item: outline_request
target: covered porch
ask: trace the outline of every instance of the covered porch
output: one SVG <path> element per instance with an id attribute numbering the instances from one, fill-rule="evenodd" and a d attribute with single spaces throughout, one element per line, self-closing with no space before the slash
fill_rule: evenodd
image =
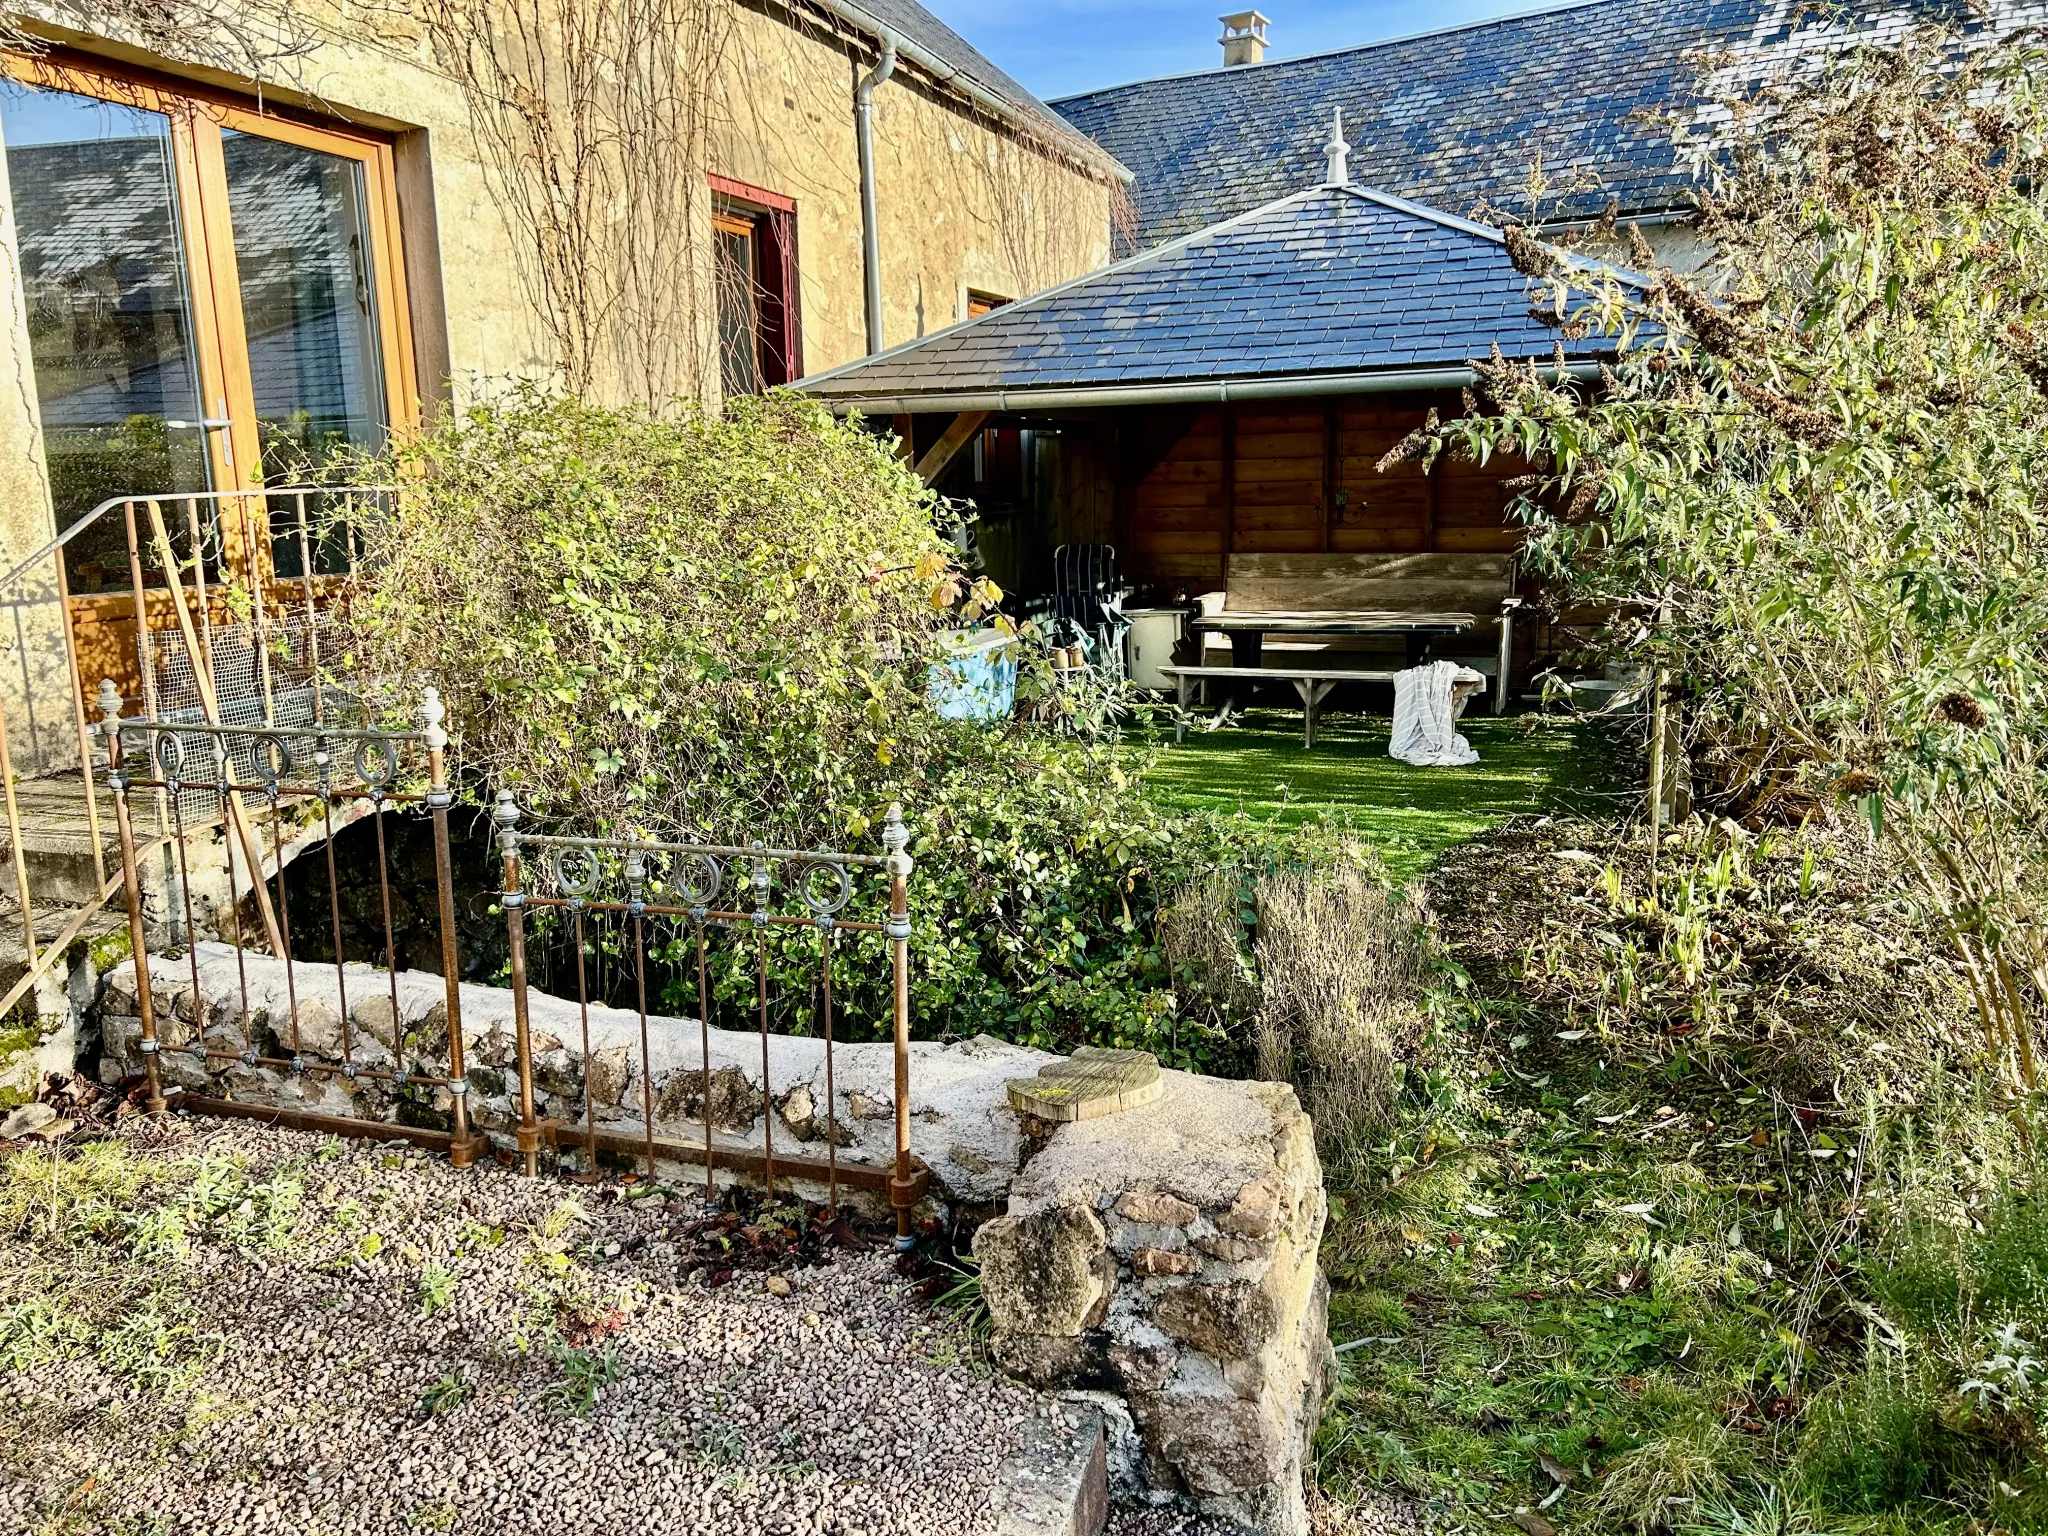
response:
<path id="1" fill-rule="evenodd" d="M 1333 136 L 1327 180 L 1224 223 L 950 329 L 804 382 L 836 410 L 887 423 L 922 476 L 942 494 L 974 501 L 973 552 L 988 575 L 1023 604 L 1063 597 L 1073 578 L 1060 549 L 1114 550 L 1112 584 L 1140 628 L 1124 659 L 1141 684 L 1161 681 L 1146 664 L 1143 615 L 1182 613 L 1179 660 L 1307 666 L 1385 674 L 1423 655 L 1486 662 L 1489 682 L 1512 694 L 1557 648 L 1545 624 L 1522 619 L 1501 648 L 1503 602 L 1526 595 L 1512 565 L 1521 530 L 1510 509 L 1524 462 L 1423 461 L 1402 447 L 1432 418 L 1451 419 L 1472 407 L 1473 361 L 1493 354 L 1590 380 L 1615 343 L 1562 325 L 1541 281 L 1516 269 L 1501 231 L 1347 182 L 1341 142 Z M 1250 608 L 1385 614 L 1386 624 L 1271 626 L 1254 649 L 1221 616 Z M 1405 619 L 1448 615 L 1460 620 L 1422 633 Z M 1472 597 L 1486 581 L 1499 583 L 1498 601 Z"/>

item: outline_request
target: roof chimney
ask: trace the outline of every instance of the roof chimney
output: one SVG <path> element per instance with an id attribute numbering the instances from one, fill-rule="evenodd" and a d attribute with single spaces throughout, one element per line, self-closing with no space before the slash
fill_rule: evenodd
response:
<path id="1" fill-rule="evenodd" d="M 1270 23 L 1268 18 L 1255 10 L 1220 17 L 1225 30 L 1221 40 L 1224 50 L 1224 63 L 1227 68 L 1262 62 L 1267 44 L 1266 30 Z"/>

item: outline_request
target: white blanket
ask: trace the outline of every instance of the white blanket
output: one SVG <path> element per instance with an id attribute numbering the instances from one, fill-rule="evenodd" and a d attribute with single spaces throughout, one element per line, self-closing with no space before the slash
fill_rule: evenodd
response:
<path id="1" fill-rule="evenodd" d="M 1438 661 L 1399 672 L 1395 678 L 1395 696 L 1389 756 L 1415 766 L 1460 766 L 1479 762 L 1479 755 L 1453 727 L 1467 697 L 1485 682 L 1483 675 L 1451 661 Z"/>

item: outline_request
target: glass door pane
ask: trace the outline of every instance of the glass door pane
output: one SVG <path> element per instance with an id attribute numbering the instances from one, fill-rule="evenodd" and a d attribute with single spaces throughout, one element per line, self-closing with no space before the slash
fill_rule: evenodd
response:
<path id="1" fill-rule="evenodd" d="M 714 217 L 716 298 L 719 326 L 722 390 L 727 397 L 760 392 L 762 381 L 760 361 L 761 323 L 758 287 L 758 232 L 754 220 L 719 208 Z"/>
<path id="2" fill-rule="evenodd" d="M 57 525 L 63 530 L 104 500 L 133 493 L 162 495 L 210 490 L 211 475 L 169 119 L 159 113 L 44 87 L 0 81 L 0 119 L 19 246 L 32 361 Z M 76 594 L 127 589 L 129 574 L 124 520 L 108 516 L 69 545 L 66 571 Z M 170 516 L 173 538 L 183 545 L 183 516 Z"/>
<path id="3" fill-rule="evenodd" d="M 303 484 L 351 448 L 376 452 L 384 446 L 389 422 L 371 271 L 363 167 L 358 160 L 280 140 L 229 130 L 221 135 L 250 377 L 259 433 L 261 479 L 267 485 Z M 301 534 L 315 574 L 346 570 L 348 531 L 313 507 L 302 522 L 300 498 L 271 499 L 272 554 L 279 577 L 305 574 Z"/>

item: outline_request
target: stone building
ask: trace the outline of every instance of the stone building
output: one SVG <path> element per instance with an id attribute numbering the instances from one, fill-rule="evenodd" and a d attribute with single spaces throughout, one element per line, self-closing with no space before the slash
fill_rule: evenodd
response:
<path id="1" fill-rule="evenodd" d="M 1102 265 L 1126 172 L 914 0 L 672 0 L 582 7 L 585 42 L 565 41 L 556 0 L 177 0 L 171 5 L 50 0 L 0 38 L 0 364 L 14 383 L 0 405 L 0 562 L 12 627 L 1 688 L 18 769 L 76 758 L 61 610 L 68 609 L 85 683 L 136 671 L 128 532 L 107 516 L 68 549 L 62 602 L 53 561 L 23 562 L 111 496 L 235 491 L 270 484 L 519 378 L 564 382 L 603 399 L 711 398 L 789 381 L 952 323 Z M 270 576 L 295 578 L 298 553 L 271 508 Z"/>

